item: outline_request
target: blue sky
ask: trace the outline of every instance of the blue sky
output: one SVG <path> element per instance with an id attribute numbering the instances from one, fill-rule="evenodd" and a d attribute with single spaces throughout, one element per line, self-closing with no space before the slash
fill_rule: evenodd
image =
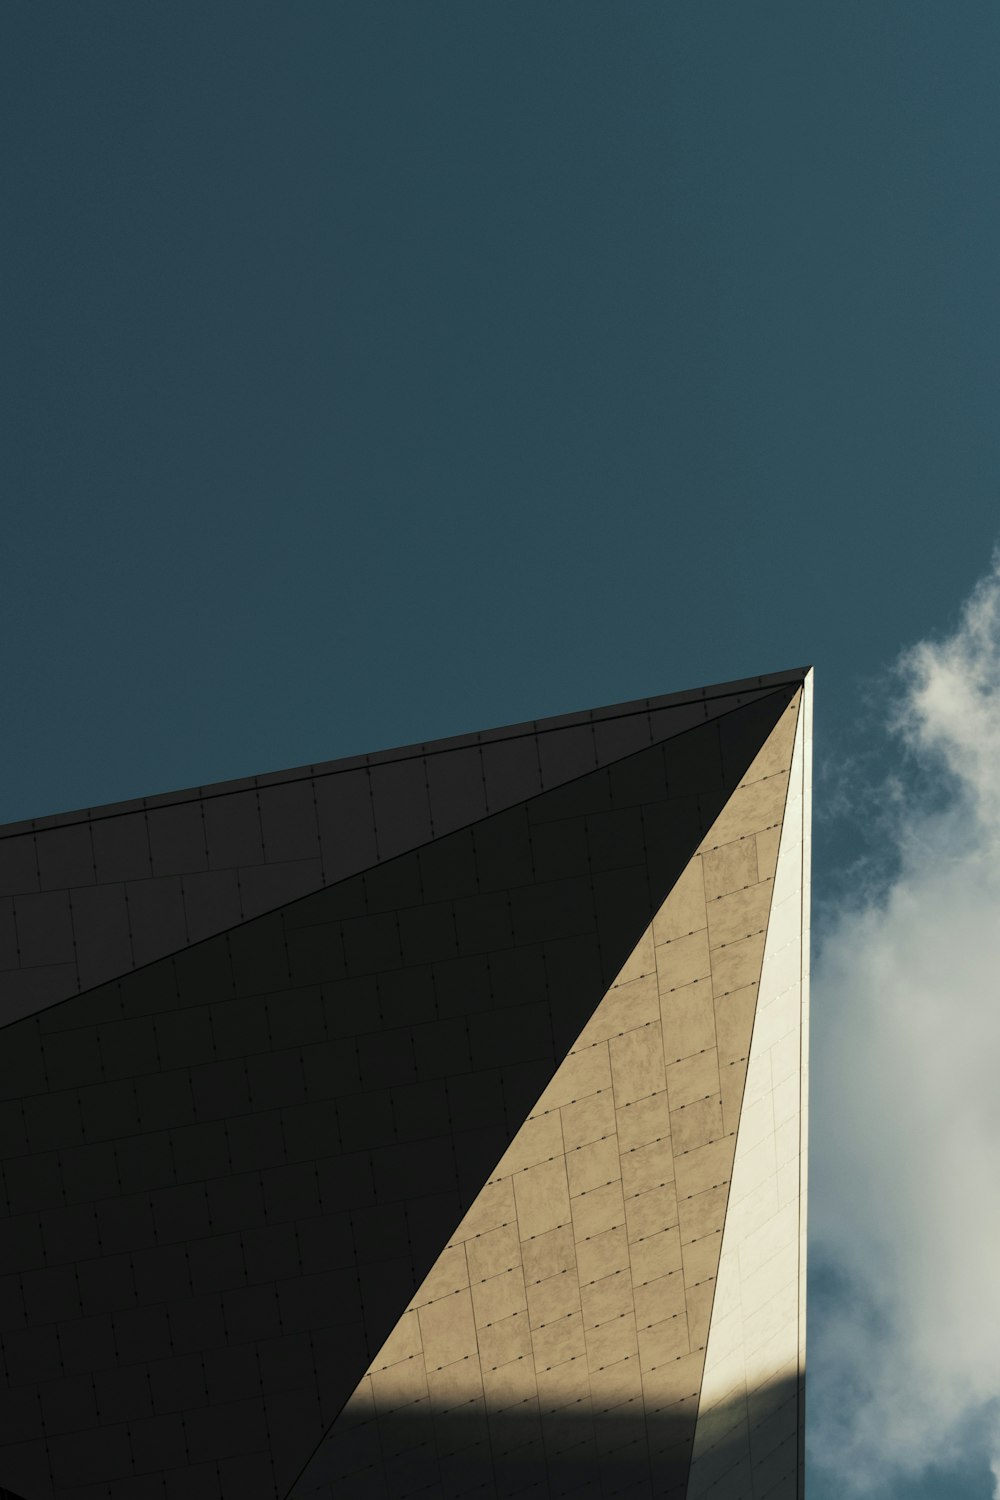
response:
<path id="1" fill-rule="evenodd" d="M 0 818 L 13 819 L 810 662 L 817 670 L 816 898 L 820 932 L 847 946 L 889 909 L 908 857 L 897 827 L 870 815 L 895 795 L 984 827 L 978 781 L 956 750 L 962 721 L 920 708 L 919 681 L 891 669 L 919 641 L 970 643 L 961 613 L 998 540 L 1000 254 L 998 8 L 908 0 L 678 5 L 580 0 L 291 3 L 146 6 L 10 0 L 0 17 L 2 248 L 5 727 Z M 938 1470 L 922 1478 L 889 1465 L 877 1500 L 983 1500 L 992 1493 L 984 1379 L 941 1421 Z M 833 1349 L 852 1294 L 815 1237 L 814 1350 Z M 886 693 L 911 708 L 910 738 L 886 732 Z M 851 1476 L 814 1470 L 812 1500 L 842 1495 Z M 812 1384 L 814 1411 L 847 1368 L 827 1361 Z M 966 679 L 989 698 L 992 668 L 965 649 Z M 845 977 L 834 950 L 820 973 L 832 1006 Z M 837 1076 L 819 1063 L 818 1111 L 837 1099 Z M 849 906 L 859 869 L 866 872 L 867 919 Z M 841 1141 L 818 1167 L 834 1184 Z"/>

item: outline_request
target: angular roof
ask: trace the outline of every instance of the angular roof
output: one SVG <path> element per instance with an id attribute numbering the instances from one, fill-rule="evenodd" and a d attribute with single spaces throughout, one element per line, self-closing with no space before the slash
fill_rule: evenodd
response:
<path id="1" fill-rule="evenodd" d="M 802 681 L 807 668 L 783 672 L 359 756 L 23 821 L 0 826 L 0 1025 L 149 963 L 512 806 Z"/>
<path id="2" fill-rule="evenodd" d="M 0 829 L 8 937 L 0 990 L 0 1146 L 6 1165 L 5 1271 L 24 1289 L 21 1322 L 8 1336 L 0 1408 L 18 1417 L 0 1448 L 0 1485 L 27 1496 L 77 1497 L 88 1484 L 127 1500 L 140 1474 L 184 1493 L 261 1500 L 300 1494 L 298 1476 L 326 1494 L 311 1460 L 356 1387 L 704 841 L 739 791 L 774 842 L 773 818 L 740 784 L 803 686 L 805 669 Z"/>

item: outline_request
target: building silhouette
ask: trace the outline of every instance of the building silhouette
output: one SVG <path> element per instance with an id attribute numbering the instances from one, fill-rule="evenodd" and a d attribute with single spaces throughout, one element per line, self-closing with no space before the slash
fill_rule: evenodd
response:
<path id="1" fill-rule="evenodd" d="M 360 1497 L 669 1496 L 681 1500 L 802 1500 L 803 1482 L 811 673 L 803 669 L 0 828 L 0 1110 L 4 1197 L 0 1244 L 0 1493 L 26 1500 L 353 1500 Z"/>

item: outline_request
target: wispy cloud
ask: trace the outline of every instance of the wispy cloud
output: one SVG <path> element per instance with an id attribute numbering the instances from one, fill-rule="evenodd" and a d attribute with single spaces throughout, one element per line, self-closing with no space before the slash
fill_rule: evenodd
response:
<path id="1" fill-rule="evenodd" d="M 889 724 L 906 767 L 888 782 L 877 828 L 886 850 L 881 883 L 870 882 L 829 921 L 814 973 L 811 1213 L 814 1246 L 837 1290 L 813 1330 L 810 1354 L 810 1440 L 812 1460 L 847 1494 L 875 1488 L 900 1471 L 914 1472 L 959 1453 L 970 1425 L 1000 1411 L 1000 554 L 972 594 L 952 635 L 916 645 L 899 663 Z M 998 1482 L 1000 1487 L 1000 1425 L 996 1425 Z"/>

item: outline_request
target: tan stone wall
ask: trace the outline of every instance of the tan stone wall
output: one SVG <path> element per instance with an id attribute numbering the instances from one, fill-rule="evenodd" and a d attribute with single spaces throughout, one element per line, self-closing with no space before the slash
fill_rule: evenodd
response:
<path id="1" fill-rule="evenodd" d="M 424 1413 L 446 1443 L 448 1414 L 480 1412 L 489 1419 L 523 1411 L 538 1415 L 545 1445 L 568 1441 L 559 1414 L 593 1415 L 607 1429 L 601 1452 L 613 1461 L 615 1440 L 634 1445 L 640 1427 L 655 1470 L 679 1456 L 657 1446 L 688 1443 L 693 1432 L 710 1331 L 737 1140 L 801 696 L 795 697 L 710 831 L 363 1378 L 341 1419 L 349 1425 Z M 511 1426 L 497 1423 L 490 1430 L 495 1444 Z M 638 1425 L 608 1419 L 636 1415 Z"/>
<path id="2" fill-rule="evenodd" d="M 776 1500 L 801 1500 L 803 1485 L 801 1445 L 805 1359 L 805 1275 L 808 1004 L 809 859 L 811 752 L 811 679 L 807 677 L 796 736 L 734 1162 L 688 1493 L 689 1500 L 742 1500 L 761 1493 Z"/>

